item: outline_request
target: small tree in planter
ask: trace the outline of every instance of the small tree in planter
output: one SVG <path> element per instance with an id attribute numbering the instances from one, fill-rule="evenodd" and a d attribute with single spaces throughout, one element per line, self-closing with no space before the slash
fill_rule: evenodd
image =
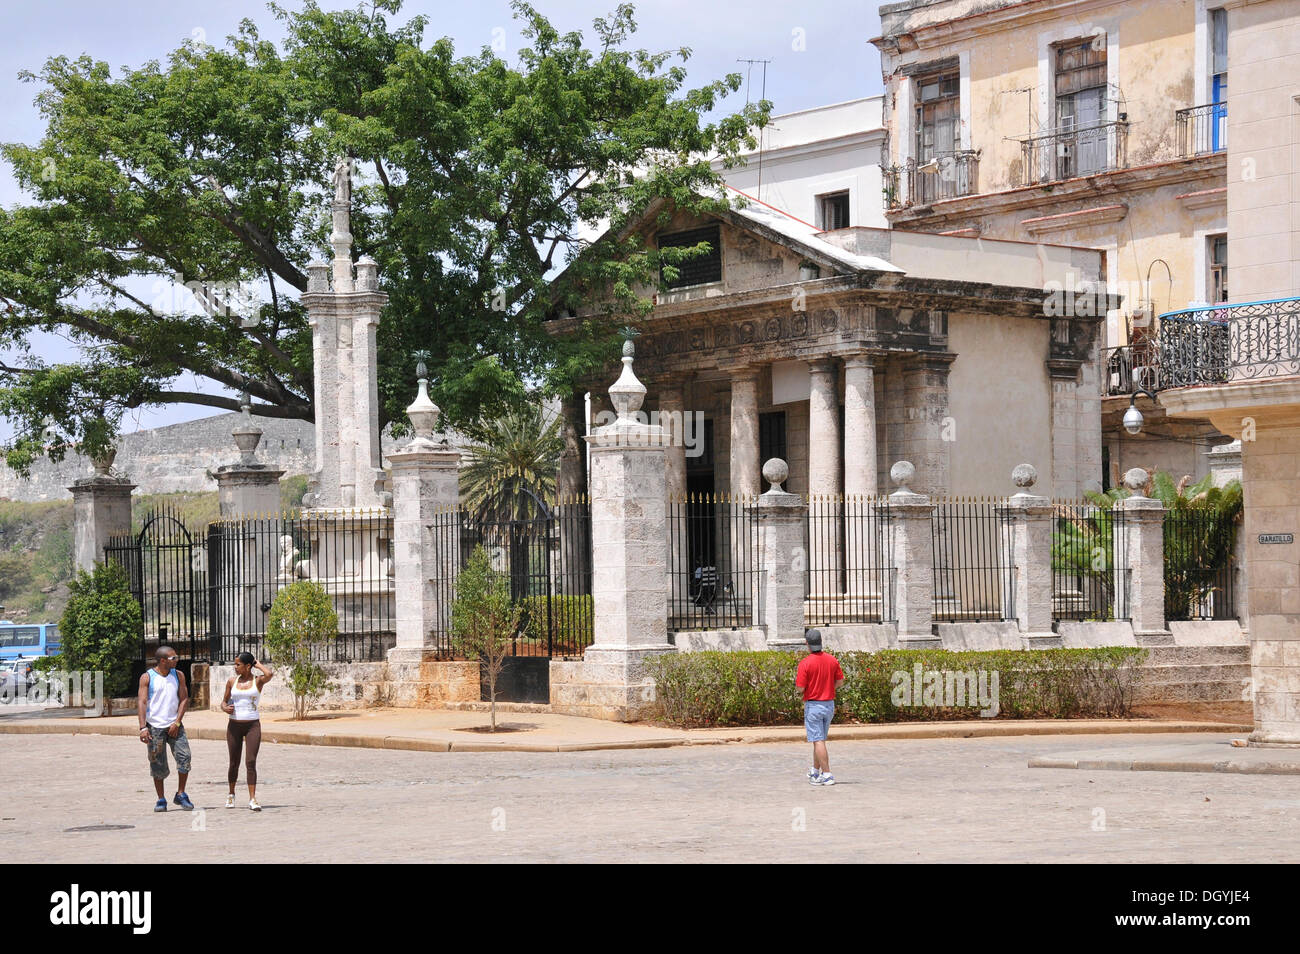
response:
<path id="1" fill-rule="evenodd" d="M 491 731 L 496 732 L 496 685 L 511 647 L 511 641 L 521 624 L 522 607 L 511 601 L 509 583 L 504 574 L 493 570 L 487 551 L 480 545 L 475 548 L 466 566 L 457 578 L 455 599 L 452 609 L 452 631 L 457 651 L 469 658 L 477 658 L 488 684 L 491 707 Z"/>
<path id="2" fill-rule="evenodd" d="M 325 667 L 318 662 L 316 648 L 331 645 L 338 633 L 338 617 L 328 593 L 319 584 L 309 581 L 298 581 L 282 589 L 275 598 L 269 613 L 265 643 L 273 663 L 289 668 L 288 683 L 294 695 L 294 720 L 304 719 L 310 706 L 326 692 L 336 688 L 328 679 Z"/>
<path id="3" fill-rule="evenodd" d="M 70 597 L 60 622 L 62 641 L 61 661 L 69 671 L 102 671 L 104 675 L 104 693 L 109 699 L 126 695 L 129 689 L 131 663 L 141 652 L 143 627 L 140 604 L 132 594 L 126 571 L 116 564 L 96 563 L 91 574 L 82 571 L 69 583 Z"/>

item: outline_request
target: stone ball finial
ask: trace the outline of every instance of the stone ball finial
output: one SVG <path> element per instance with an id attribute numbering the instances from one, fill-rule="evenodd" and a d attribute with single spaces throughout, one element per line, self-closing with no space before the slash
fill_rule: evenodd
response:
<path id="1" fill-rule="evenodd" d="M 890 473 L 891 479 L 898 488 L 898 492 L 911 493 L 909 485 L 915 476 L 915 467 L 910 461 L 897 461 L 891 468 Z"/>
<path id="2" fill-rule="evenodd" d="M 783 492 L 783 484 L 789 476 L 789 467 L 785 460 L 778 458 L 772 458 L 763 463 L 762 474 L 764 478 L 770 485 L 770 492 Z"/>
<path id="3" fill-rule="evenodd" d="M 626 358 L 632 358 L 635 354 L 635 346 L 633 341 L 631 338 L 627 338 L 624 342 L 622 348 L 622 355 Z"/>
<path id="4" fill-rule="evenodd" d="M 1023 463 L 1014 468 L 1012 472 L 1012 480 L 1014 485 L 1022 491 L 1026 491 L 1037 483 L 1038 475 L 1036 469 L 1031 464 Z"/>
<path id="5" fill-rule="evenodd" d="M 1149 478 L 1147 471 L 1141 468 L 1132 468 L 1125 473 L 1122 481 L 1125 488 L 1129 490 L 1133 496 L 1138 497 L 1145 496 L 1145 488 L 1148 482 Z"/>

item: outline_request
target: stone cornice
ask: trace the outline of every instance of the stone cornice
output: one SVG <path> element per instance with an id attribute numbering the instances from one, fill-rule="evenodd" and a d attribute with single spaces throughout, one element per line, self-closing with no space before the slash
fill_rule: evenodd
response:
<path id="1" fill-rule="evenodd" d="M 938 228 L 948 224 L 962 225 L 968 216 L 993 214 L 1061 205 L 1070 202 L 1143 191 L 1167 185 L 1209 179 L 1226 180 L 1226 153 L 1172 160 L 1050 183 L 1039 184 L 945 200 L 926 207 L 902 209 L 886 213 L 887 218 L 894 226 Z"/>
<path id="2" fill-rule="evenodd" d="M 1181 201 L 1184 206 L 1189 209 L 1198 209 L 1220 207 L 1226 212 L 1227 190 L 1226 185 L 1216 188 L 1193 191 L 1176 195 L 1176 199 Z"/>
<path id="3" fill-rule="evenodd" d="M 1079 227 L 1118 222 L 1127 217 L 1128 207 L 1125 203 L 1115 203 L 1096 207 L 1025 219 L 1020 222 L 1021 228 L 1033 235 L 1037 235 Z"/>
<path id="4" fill-rule="evenodd" d="M 1114 0 L 1057 0 L 1045 3 L 1040 0 L 1023 0 L 994 9 L 979 10 L 957 18 L 922 25 L 891 37 L 879 37 L 869 40 L 887 55 L 892 49 L 903 51 L 927 51 L 950 43 L 967 42 L 980 35 L 1003 33 L 1012 28 L 1022 30 L 1034 23 L 1081 16 L 1095 10 L 1114 6 Z M 1080 37 L 1086 37 L 1088 33 L 1084 20 L 1080 20 Z M 882 19 L 890 13 L 886 7 L 880 10 Z"/>

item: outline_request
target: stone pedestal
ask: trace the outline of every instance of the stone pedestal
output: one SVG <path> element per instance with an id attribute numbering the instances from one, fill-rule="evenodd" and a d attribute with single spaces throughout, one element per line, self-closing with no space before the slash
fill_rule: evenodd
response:
<path id="1" fill-rule="evenodd" d="M 658 425 L 639 424 L 633 415 L 639 410 L 646 391 L 632 372 L 632 345 L 625 343 L 623 375 L 609 391 L 619 419 L 589 434 L 593 555 L 592 589 L 594 614 L 594 641 L 580 662 L 551 662 L 551 703 L 554 711 L 620 720 L 636 720 L 653 702 L 653 685 L 644 675 L 643 662 L 654 655 L 675 651 L 667 640 L 668 580 L 668 540 L 664 530 L 666 519 L 666 479 L 664 433 Z"/>
<path id="2" fill-rule="evenodd" d="M 127 480 L 101 473 L 91 477 L 76 481 L 70 488 L 74 503 L 74 565 L 77 570 L 92 571 L 96 563 L 104 560 L 104 549 L 111 538 L 131 534 L 131 495 L 136 486 Z"/>
<path id="3" fill-rule="evenodd" d="M 1050 499 L 1029 493 L 1037 478 L 1036 470 L 1028 465 L 1020 465 L 1013 474 L 1013 481 L 1021 490 L 997 508 L 1003 528 L 1005 548 L 1010 564 L 1009 571 L 1004 581 L 1004 604 L 1022 634 L 1029 637 L 1053 637 L 1052 523 L 1053 513 Z"/>
<path id="4" fill-rule="evenodd" d="M 1164 553 L 1163 530 L 1165 509 L 1160 501 L 1139 495 L 1147 480 L 1146 472 L 1135 468 L 1125 475 L 1124 484 L 1135 494 L 1117 502 L 1114 508 L 1122 514 L 1115 531 L 1114 554 L 1115 591 L 1118 604 L 1115 615 L 1117 619 L 1125 619 L 1123 602 L 1127 595 L 1127 610 L 1138 645 L 1162 645 L 1172 640 L 1165 621 Z"/>
<path id="5" fill-rule="evenodd" d="M 886 596 L 886 609 L 891 611 L 896 623 L 900 645 L 907 646 L 907 640 L 920 640 L 927 647 L 934 638 L 932 630 L 934 585 L 931 519 L 934 508 L 928 496 L 912 492 L 907 485 L 916 473 L 910 462 L 903 461 L 895 464 L 891 470 L 891 477 L 899 487 L 888 499 L 887 524 L 885 530 L 890 562 L 894 570 L 894 585 Z"/>
<path id="6" fill-rule="evenodd" d="M 788 467 L 783 460 L 773 459 L 765 463 L 762 474 L 771 484 L 770 489 L 759 497 L 754 508 L 758 519 L 756 561 L 762 580 L 758 602 L 768 650 L 798 651 L 804 646 L 807 559 L 803 549 L 808 508 L 800 496 L 785 492 L 781 486 L 788 476 Z"/>
<path id="7" fill-rule="evenodd" d="M 218 483 L 219 515 L 224 520 L 260 515 L 269 516 L 278 513 L 282 510 L 279 481 L 285 472 L 260 464 L 235 464 L 222 466 L 212 473 Z"/>

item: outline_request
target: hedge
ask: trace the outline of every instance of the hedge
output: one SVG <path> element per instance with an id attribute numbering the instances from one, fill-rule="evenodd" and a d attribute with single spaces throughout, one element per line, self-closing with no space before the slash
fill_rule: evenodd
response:
<path id="1" fill-rule="evenodd" d="M 953 695 L 929 697 L 924 690 L 936 680 L 925 673 L 984 673 L 985 700 L 992 698 L 995 674 L 997 718 L 1035 718 L 1122 717 L 1131 714 L 1135 670 L 1148 654 L 1141 648 L 1111 647 L 1090 649 L 1007 650 L 991 651 L 893 650 L 836 654 L 845 674 L 845 683 L 837 695 L 836 722 L 891 722 L 980 718 L 980 707 L 969 698 L 965 708 L 942 704 L 958 701 Z M 678 652 L 648 659 L 647 672 L 656 681 L 655 714 L 662 722 L 681 727 L 799 725 L 803 720 L 801 691 L 794 686 L 796 668 L 803 654 L 776 652 Z M 918 683 L 923 688 L 919 702 L 936 702 L 931 705 L 898 705 L 905 684 L 909 694 Z"/>
<path id="2" fill-rule="evenodd" d="M 526 596 L 520 601 L 525 611 L 524 637 L 544 645 L 547 639 L 548 619 L 547 600 L 550 600 L 550 628 L 555 655 L 578 655 L 593 642 L 593 599 L 591 595 L 575 595 L 558 594 L 550 596 Z"/>

